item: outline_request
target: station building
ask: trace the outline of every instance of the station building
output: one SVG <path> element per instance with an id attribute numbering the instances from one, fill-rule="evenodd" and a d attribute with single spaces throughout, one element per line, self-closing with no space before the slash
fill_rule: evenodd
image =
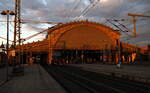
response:
<path id="1" fill-rule="evenodd" d="M 85 21 L 80 21 L 76 22 L 72 22 L 68 23 L 60 24 L 57 25 L 47 29 L 48 34 L 44 40 L 26 44 L 20 45 L 22 46 L 17 46 L 16 51 L 17 53 L 21 53 L 24 57 L 23 56 L 25 62 L 29 62 L 31 57 L 34 57 L 34 59 L 39 58 L 43 62 L 45 62 L 49 64 L 59 64 L 80 63 L 93 63 L 97 62 L 110 63 L 117 63 L 120 61 L 119 60 L 125 63 L 131 62 L 135 59 L 137 54 L 136 53 L 137 47 L 133 45 L 130 45 L 126 43 L 120 42 L 120 36 L 121 34 L 117 31 L 105 25 L 93 22 Z"/>

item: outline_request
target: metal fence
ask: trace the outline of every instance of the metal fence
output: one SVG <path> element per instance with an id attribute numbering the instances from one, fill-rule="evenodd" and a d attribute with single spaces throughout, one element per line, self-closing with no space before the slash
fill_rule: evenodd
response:
<path id="1" fill-rule="evenodd" d="M 6 59 L 8 59 L 6 54 L 4 53 L 0 53 L 0 85 L 1 85 L 7 81 L 10 80 L 11 76 L 12 68 L 8 63 L 8 60 Z"/>

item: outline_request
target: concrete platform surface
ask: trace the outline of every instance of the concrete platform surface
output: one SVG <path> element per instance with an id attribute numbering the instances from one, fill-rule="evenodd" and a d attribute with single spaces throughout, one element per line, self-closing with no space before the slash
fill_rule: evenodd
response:
<path id="1" fill-rule="evenodd" d="M 31 66 L 25 66 L 25 71 L 24 76 L 17 76 L 12 78 L 12 80 L 11 80 L 4 85 L 0 87 L 0 93 L 66 93 L 65 89 L 60 86 L 44 69 L 39 65 L 35 65 Z"/>
<path id="2" fill-rule="evenodd" d="M 6 69 L 4 68 L 0 68 L 0 86 L 4 81 L 5 83 L 6 77 Z"/>
<path id="3" fill-rule="evenodd" d="M 7 78 L 7 69 L 6 71 L 7 68 L 5 67 L 1 68 L 0 69 L 0 86 L 4 84 L 6 82 Z M 10 76 L 12 71 L 12 67 L 8 67 L 8 74 L 8 79 L 11 79 L 11 77 L 9 77 Z"/>
<path id="4" fill-rule="evenodd" d="M 141 82 L 150 83 L 150 66 L 138 65 L 129 65 L 125 64 L 127 65 L 122 64 L 121 66 L 122 67 L 118 69 L 116 65 L 102 64 L 73 64 L 70 66 L 80 67 L 82 69 L 89 71 L 100 73 L 108 75 L 114 75 L 118 77 L 127 78 L 133 80 L 139 81 Z"/>

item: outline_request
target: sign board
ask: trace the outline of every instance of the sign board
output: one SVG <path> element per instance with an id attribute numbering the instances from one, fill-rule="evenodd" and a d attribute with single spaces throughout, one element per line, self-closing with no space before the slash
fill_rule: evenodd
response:
<path id="1" fill-rule="evenodd" d="M 6 48 L 0 48 L 0 52 L 4 52 L 4 49 Z"/>
<path id="2" fill-rule="evenodd" d="M 3 52 L 2 48 L 0 48 L 0 52 Z"/>
<path id="3" fill-rule="evenodd" d="M 15 50 L 12 50 L 11 52 L 11 56 L 15 56 L 16 55 Z"/>

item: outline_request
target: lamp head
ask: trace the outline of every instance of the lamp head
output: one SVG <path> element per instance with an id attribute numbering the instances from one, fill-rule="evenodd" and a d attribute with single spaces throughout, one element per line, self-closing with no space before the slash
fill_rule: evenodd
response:
<path id="1" fill-rule="evenodd" d="M 7 15 L 6 11 L 2 11 L 1 14 L 2 15 Z"/>
<path id="2" fill-rule="evenodd" d="M 9 10 L 5 10 L 1 12 L 1 15 L 15 15 L 15 13 L 13 11 Z"/>
<path id="3" fill-rule="evenodd" d="M 9 13 L 10 15 L 14 15 L 16 14 L 12 11 L 10 11 Z"/>

